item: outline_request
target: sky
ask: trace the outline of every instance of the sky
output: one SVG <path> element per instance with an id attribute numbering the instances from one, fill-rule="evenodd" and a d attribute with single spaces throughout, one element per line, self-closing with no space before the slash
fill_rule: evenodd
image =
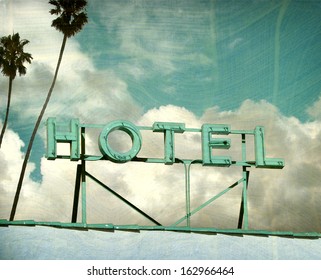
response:
<path id="1" fill-rule="evenodd" d="M 78 118 L 82 124 L 106 124 L 113 120 L 128 120 L 137 125 L 150 126 L 157 121 L 180 122 L 191 128 L 200 128 L 204 123 L 219 124 L 230 124 L 232 129 L 253 129 L 259 125 L 265 126 L 267 157 L 285 159 L 285 167 L 281 170 L 251 168 L 248 194 L 249 228 L 256 229 L 321 232 L 320 184 L 321 180 L 321 51 L 321 31 L 319 22 L 321 17 L 321 1 L 282 1 L 258 0 L 254 1 L 192 0 L 143 1 L 90 0 L 87 9 L 89 21 L 80 33 L 68 40 L 55 88 L 37 137 L 26 174 L 15 219 L 27 219 L 68 222 L 71 218 L 72 200 L 77 163 L 66 160 L 49 161 L 45 158 L 46 138 L 45 119 L 55 117 L 59 120 Z M 8 220 L 26 146 L 52 80 L 63 36 L 51 26 L 50 5 L 45 1 L 0 0 L 0 37 L 17 32 L 30 42 L 24 49 L 33 55 L 32 65 L 27 65 L 27 75 L 14 79 L 12 102 L 9 123 L 0 152 L 0 218 Z M 87 164 L 88 171 L 165 225 L 169 225 L 185 215 L 184 169 L 180 164 L 171 165 L 134 163 L 118 164 L 107 161 L 96 161 Z M 94 183 L 88 181 L 88 223 L 151 224 Z M 195 166 L 191 170 L 191 206 L 193 210 L 241 177 L 240 169 Z M 237 228 L 241 191 L 239 186 L 191 218 L 192 225 L 202 227 Z M 198 136 L 185 133 L 175 139 L 177 156 L 199 158 L 201 146 Z M 142 155 L 163 156 L 162 134 L 144 133 Z M 0 76 L 0 127 L 3 123 L 8 87 L 8 78 Z M 88 132 L 88 149 L 98 152 L 97 138 L 100 130 Z M 126 136 L 117 134 L 120 140 L 115 146 L 126 149 Z M 237 148 L 237 140 L 233 139 L 232 146 Z"/>

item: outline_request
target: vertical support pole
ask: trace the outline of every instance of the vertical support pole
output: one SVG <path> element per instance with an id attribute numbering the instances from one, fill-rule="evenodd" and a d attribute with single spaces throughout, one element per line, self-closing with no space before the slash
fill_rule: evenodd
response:
<path id="1" fill-rule="evenodd" d="M 243 214 L 243 229 L 247 230 L 248 228 L 248 210 L 247 195 L 249 171 L 246 170 L 246 167 L 243 167 L 243 190 L 242 194 Z"/>
<path id="2" fill-rule="evenodd" d="M 187 227 L 190 227 L 191 208 L 190 205 L 190 168 L 192 161 L 183 161 L 185 170 L 185 183 L 186 201 L 186 215 Z"/>
<path id="3" fill-rule="evenodd" d="M 79 200 L 80 187 L 81 175 L 82 167 L 79 163 L 77 166 L 76 178 L 75 185 L 74 198 L 73 205 L 72 216 L 71 223 L 76 223 L 77 221 L 78 208 Z"/>
<path id="4" fill-rule="evenodd" d="M 238 224 L 238 228 L 241 229 L 241 228 L 248 229 L 248 216 L 247 197 L 248 182 L 249 176 L 249 171 L 246 170 L 246 166 L 243 166 L 242 170 L 243 182 L 242 197 L 240 209 L 239 219 Z M 242 134 L 242 161 L 246 163 L 246 138 L 245 134 Z"/>
<path id="5" fill-rule="evenodd" d="M 86 209 L 86 165 L 84 157 L 85 157 L 85 127 L 81 127 L 81 177 L 82 185 L 81 183 L 82 189 L 82 224 L 84 224 L 84 226 L 87 222 Z"/>

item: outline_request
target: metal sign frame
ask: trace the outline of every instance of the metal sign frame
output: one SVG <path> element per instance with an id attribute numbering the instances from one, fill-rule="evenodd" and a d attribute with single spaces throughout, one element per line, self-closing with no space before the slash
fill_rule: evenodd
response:
<path id="1" fill-rule="evenodd" d="M 39 222 L 31 220 L 15 221 L 0 220 L 0 226 L 19 225 L 37 226 L 35 225 L 69 228 L 119 230 L 165 230 L 191 232 L 203 232 L 235 234 L 275 235 L 301 237 L 321 237 L 321 233 L 302 233 L 259 230 L 249 229 L 248 216 L 248 185 L 250 172 L 248 169 L 252 167 L 282 169 L 284 165 L 284 159 L 267 158 L 264 143 L 264 127 L 258 126 L 251 130 L 231 130 L 230 125 L 205 124 L 200 128 L 186 128 L 184 123 L 172 123 L 156 122 L 151 126 L 136 126 L 127 121 L 118 121 L 112 122 L 107 125 L 91 124 L 80 124 L 77 119 L 73 119 L 68 122 L 57 122 L 55 118 L 48 118 L 47 123 L 47 160 L 66 159 L 78 161 L 76 175 L 72 214 L 70 223 L 56 222 Z M 163 225 L 152 217 L 91 174 L 86 169 L 86 161 L 108 160 L 118 163 L 123 163 L 129 161 L 149 163 L 160 163 L 169 165 L 176 164 L 183 164 L 185 177 L 185 215 L 170 225 Z M 115 225 L 111 223 L 91 224 L 87 223 L 87 178 L 89 178 L 122 201 L 155 225 L 150 226 L 142 225 Z M 191 209 L 190 168 L 194 164 L 199 164 L 220 167 L 239 166 L 241 170 L 241 178 L 194 209 Z M 240 184 L 242 189 L 242 195 L 237 228 L 225 229 L 203 227 L 191 227 L 191 217 L 231 190 Z M 196 132 L 201 133 L 202 149 L 202 159 L 180 159 L 176 157 L 174 145 L 175 133 L 183 133 L 185 132 Z M 143 158 L 137 156 L 141 146 L 141 130 L 147 130 L 164 134 L 164 158 Z M 238 162 L 227 156 L 213 156 L 214 149 L 230 149 L 230 139 L 212 137 L 218 135 L 240 135 L 242 151 L 242 159 Z M 115 130 L 122 130 L 130 136 L 132 141 L 132 148 L 127 152 L 123 153 L 113 150 L 108 143 L 108 134 Z M 99 140 L 101 155 L 86 155 L 86 128 L 95 128 L 102 129 Z M 248 136 L 254 136 L 255 152 L 255 161 L 247 160 L 246 140 Z M 57 143 L 70 143 L 70 155 L 57 155 Z M 81 221 L 77 221 L 79 199 L 81 203 Z"/>

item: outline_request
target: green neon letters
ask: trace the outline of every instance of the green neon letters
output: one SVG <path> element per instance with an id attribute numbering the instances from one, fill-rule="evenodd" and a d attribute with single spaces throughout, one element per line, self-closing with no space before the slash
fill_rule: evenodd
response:
<path id="1" fill-rule="evenodd" d="M 213 156 L 212 149 L 230 149 L 230 139 L 220 138 L 213 138 L 213 135 L 228 135 L 231 131 L 229 125 L 202 124 L 202 147 L 203 165 L 224 166 L 229 167 L 232 162 L 231 157 L 225 156 Z"/>
<path id="2" fill-rule="evenodd" d="M 52 160 L 57 158 L 57 142 L 64 143 L 70 143 L 70 160 L 79 160 L 80 158 L 79 130 L 79 123 L 78 119 L 73 119 L 69 122 L 63 123 L 57 123 L 56 118 L 48 118 L 47 123 L 47 159 Z"/>
<path id="3" fill-rule="evenodd" d="M 99 137 L 99 146 L 100 150 L 104 156 L 112 161 L 122 163 L 132 160 L 138 153 L 140 151 L 142 143 L 142 138 L 140 132 L 137 127 L 133 124 L 127 121 L 113 121 L 104 127 Z M 131 137 L 132 143 L 132 147 L 128 152 L 123 153 L 116 151 L 110 147 L 108 140 L 108 136 L 111 132 L 116 130 L 120 130 L 125 132 Z"/>
<path id="4" fill-rule="evenodd" d="M 235 130 L 231 130 L 230 125 L 222 124 L 203 124 L 201 129 L 192 129 L 186 128 L 184 123 L 162 122 L 155 122 L 152 127 L 138 127 L 128 121 L 121 120 L 111 122 L 104 126 L 98 125 L 81 125 L 77 119 L 72 119 L 71 121 L 58 123 L 54 117 L 47 120 L 47 158 L 51 160 L 58 158 L 68 158 L 71 160 L 77 160 L 81 159 L 88 160 L 95 160 L 106 159 L 118 163 L 124 163 L 133 160 L 162 163 L 170 165 L 178 161 L 175 155 L 175 133 L 194 132 L 201 132 L 202 157 L 201 162 L 204 166 L 215 166 L 228 167 L 234 164 L 244 166 L 254 166 L 260 168 L 275 168 L 280 169 L 284 167 L 284 160 L 277 158 L 266 158 L 265 154 L 264 137 L 264 127 L 258 126 L 253 130 L 249 131 Z M 215 155 L 215 150 L 220 149 L 229 149 L 231 145 L 231 139 L 217 137 L 217 135 L 228 135 L 231 134 L 241 134 L 245 142 L 245 135 L 248 134 L 254 136 L 255 152 L 255 161 L 246 161 L 246 147 L 242 146 L 244 156 L 242 161 L 232 161 L 231 156 L 221 156 Z M 159 159 L 152 158 L 142 159 L 137 156 L 141 149 L 142 143 L 141 129 L 150 130 L 154 132 L 164 134 L 164 159 Z M 85 138 L 84 132 L 86 127 L 94 127 L 99 128 L 103 127 L 98 140 L 99 147 L 101 152 L 101 156 L 89 156 L 85 155 L 85 146 L 84 142 L 80 141 L 80 134 Z M 126 133 L 130 136 L 132 142 L 132 146 L 130 150 L 126 152 L 121 152 L 117 151 L 111 147 L 108 138 L 109 134 L 116 130 L 120 130 Z M 57 143 L 70 143 L 70 155 L 66 156 L 57 155 Z M 80 152 L 82 144 L 83 151 L 82 154 Z M 197 159 L 198 163 L 201 160 Z"/>
<path id="5" fill-rule="evenodd" d="M 257 126 L 254 131 L 255 139 L 255 151 L 256 167 L 261 168 L 281 168 L 285 165 L 283 159 L 276 158 L 270 159 L 272 158 L 266 158 L 265 156 L 264 135 L 264 127 L 260 126 Z"/>
<path id="6" fill-rule="evenodd" d="M 185 124 L 183 123 L 179 123 L 159 122 L 155 122 L 153 125 L 153 131 L 156 132 L 163 132 L 164 134 L 164 156 L 165 164 L 172 164 L 175 162 L 174 141 L 174 134 L 175 132 L 179 133 L 183 133 L 185 130 Z"/>

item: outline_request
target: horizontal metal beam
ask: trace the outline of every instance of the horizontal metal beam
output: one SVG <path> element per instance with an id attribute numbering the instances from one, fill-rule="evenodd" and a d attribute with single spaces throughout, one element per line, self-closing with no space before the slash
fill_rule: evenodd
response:
<path id="1" fill-rule="evenodd" d="M 321 238 L 321 233 L 317 232 L 303 232 L 281 231 L 256 230 L 234 229 L 224 229 L 214 228 L 204 227 L 206 228 L 190 227 L 166 226 L 150 226 L 128 225 L 100 224 L 67 223 L 59 222 L 39 222 L 32 220 L 23 220 L 11 221 L 2 219 L 0 222 L 0 227 L 15 226 L 39 226 L 58 227 L 68 229 L 85 229 L 89 230 L 91 229 L 95 230 L 95 229 L 99 230 L 103 229 L 110 230 L 128 230 L 143 231 L 148 230 L 153 231 L 164 231 L 187 232 L 196 232 L 209 233 L 239 235 L 255 235 L 274 236 L 278 236 L 296 238 L 310 238 L 312 239 Z"/>

